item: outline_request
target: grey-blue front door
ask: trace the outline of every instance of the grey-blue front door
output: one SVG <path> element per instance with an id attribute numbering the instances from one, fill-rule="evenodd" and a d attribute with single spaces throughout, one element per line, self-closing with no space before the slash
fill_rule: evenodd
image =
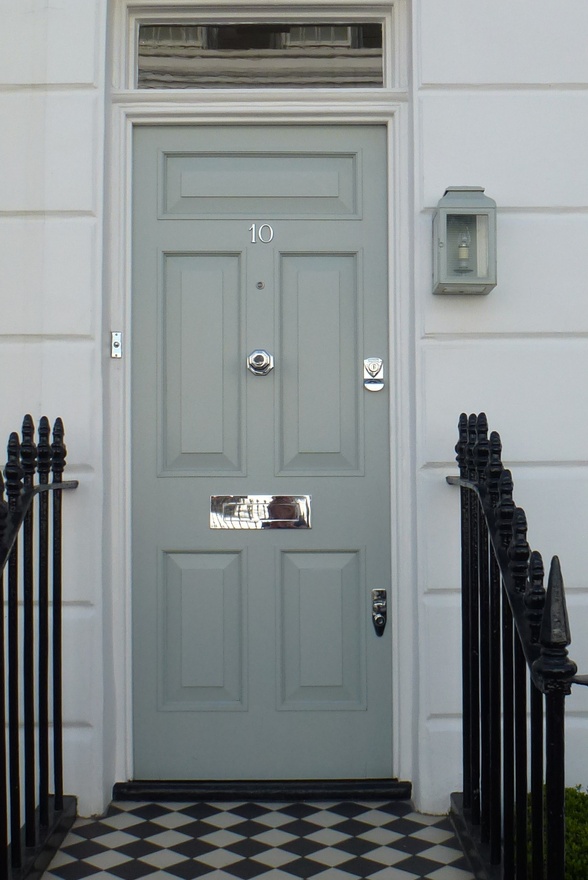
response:
<path id="1" fill-rule="evenodd" d="M 382 126 L 144 126 L 135 130 L 132 334 L 134 778 L 175 779 L 369 778 L 391 776 L 391 626 L 379 637 L 372 623 L 372 589 L 390 590 L 389 402 L 386 129 Z M 375 393 L 364 388 L 364 359 L 383 358 L 386 387 Z M 240 499 L 229 515 L 211 528 L 211 496 Z M 247 357 L 259 349 L 273 357 L 273 369 L 259 375 L 247 368 Z M 287 497 L 309 496 L 311 527 L 307 529 Z M 281 523 L 259 528 L 272 497 Z"/>

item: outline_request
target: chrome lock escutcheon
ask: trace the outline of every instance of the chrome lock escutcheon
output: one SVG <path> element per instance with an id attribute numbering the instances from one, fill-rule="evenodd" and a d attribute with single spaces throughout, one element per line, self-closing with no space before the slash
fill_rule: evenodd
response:
<path id="1" fill-rule="evenodd" d="M 384 372 L 383 359 L 378 357 L 369 357 L 364 360 L 364 367 L 363 376 L 365 389 L 369 391 L 381 391 L 384 387 Z"/>
<path id="2" fill-rule="evenodd" d="M 385 629 L 387 621 L 387 595 L 386 590 L 378 589 L 372 590 L 372 619 L 375 631 L 377 636 L 381 637 Z"/>
<path id="3" fill-rule="evenodd" d="M 247 358 L 247 368 L 255 375 L 264 376 L 271 372 L 274 368 L 274 357 L 265 350 L 258 349 L 251 352 Z"/>

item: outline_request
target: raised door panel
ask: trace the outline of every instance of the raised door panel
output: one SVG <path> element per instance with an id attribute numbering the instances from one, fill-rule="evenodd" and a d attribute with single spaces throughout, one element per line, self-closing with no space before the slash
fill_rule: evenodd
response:
<path id="1" fill-rule="evenodd" d="M 323 552 L 283 552 L 281 561 L 279 639 L 281 655 L 280 709 L 291 709 L 300 711 L 366 709 L 363 631 L 363 597 L 365 589 L 360 552 Z"/>
<path id="2" fill-rule="evenodd" d="M 238 254 L 168 254 L 164 254 L 160 304 L 158 311 L 161 341 L 160 458 L 160 474 L 243 473 L 243 434 L 244 428 L 242 402 L 243 375 L 238 360 L 241 342 L 241 260 Z"/>
<path id="3" fill-rule="evenodd" d="M 359 405 L 358 362 L 358 339 L 360 303 L 358 287 L 358 254 L 315 253 L 300 255 L 283 254 L 281 258 L 281 342 L 280 349 L 283 366 L 279 402 L 280 418 L 278 464 L 280 474 L 359 474 L 363 467 L 360 439 L 362 432 L 362 412 Z"/>
<path id="4" fill-rule="evenodd" d="M 163 163 L 160 214 L 162 219 L 182 216 L 185 220 L 224 216 L 302 217 L 311 218 L 340 216 L 348 219 L 358 215 L 360 198 L 357 157 L 354 153 L 320 155 L 302 152 L 258 153 L 231 151 L 218 152 L 163 153 Z"/>
<path id="5" fill-rule="evenodd" d="M 160 629 L 158 668 L 161 676 L 160 711 L 231 710 L 246 710 L 245 679 L 244 634 L 246 630 L 243 566 L 240 553 L 200 553 L 163 553 L 158 613 Z"/>

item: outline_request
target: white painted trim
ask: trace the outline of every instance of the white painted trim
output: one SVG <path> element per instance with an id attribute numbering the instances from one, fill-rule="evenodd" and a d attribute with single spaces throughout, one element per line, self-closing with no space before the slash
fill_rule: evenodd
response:
<path id="1" fill-rule="evenodd" d="M 330 92 L 327 102 L 325 94 L 302 91 L 283 93 L 211 93 L 146 93 L 124 90 L 113 94 L 110 149 L 110 181 L 107 216 L 107 272 L 111 295 L 105 306 L 105 338 L 112 329 L 123 330 L 125 347 L 122 360 L 108 361 L 105 385 L 105 450 L 109 467 L 107 523 L 111 553 L 108 571 L 112 610 L 114 669 L 124 671 L 115 682 L 116 728 L 111 739 L 116 752 L 110 762 L 115 782 L 133 778 L 132 739 L 131 522 L 131 459 L 130 388 L 131 302 L 132 129 L 140 124 L 275 123 L 385 124 L 388 128 L 389 170 L 389 198 L 390 378 L 392 549 L 392 582 L 390 586 L 391 625 L 393 629 L 393 761 L 394 774 L 409 780 L 415 775 L 416 717 L 418 698 L 415 661 L 416 629 L 416 548 L 414 516 L 414 418 L 413 405 L 414 323 L 410 255 L 412 245 L 410 123 L 406 92 L 385 89 L 368 92 Z M 123 1 L 114 11 L 114 46 L 125 45 L 128 10 L 161 8 L 162 3 Z M 395 34 L 396 44 L 407 44 L 406 29 L 398 30 L 399 14 Z M 121 73 L 121 53 L 114 51 L 115 82 Z M 335 4 L 320 3 L 320 9 L 330 8 Z M 267 4 L 261 3 L 254 8 L 263 11 Z"/>

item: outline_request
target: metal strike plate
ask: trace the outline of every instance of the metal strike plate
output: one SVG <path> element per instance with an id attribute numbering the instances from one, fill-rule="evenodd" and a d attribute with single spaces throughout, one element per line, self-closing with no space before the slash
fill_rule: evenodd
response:
<path id="1" fill-rule="evenodd" d="M 378 357 L 369 357 L 364 360 L 364 369 L 363 376 L 365 389 L 369 391 L 381 391 L 384 387 L 384 372 L 383 359 Z"/>
<path id="2" fill-rule="evenodd" d="M 372 619 L 375 631 L 377 636 L 381 637 L 385 629 L 387 621 L 387 595 L 386 590 L 374 589 L 372 592 Z"/>
<path id="3" fill-rule="evenodd" d="M 211 496 L 210 517 L 210 529 L 252 530 L 269 529 L 311 529 L 311 495 L 290 496 L 258 495 L 222 496 Z"/>
<path id="4" fill-rule="evenodd" d="M 117 359 L 122 358 L 122 332 L 118 331 L 111 331 L 111 358 Z"/>

